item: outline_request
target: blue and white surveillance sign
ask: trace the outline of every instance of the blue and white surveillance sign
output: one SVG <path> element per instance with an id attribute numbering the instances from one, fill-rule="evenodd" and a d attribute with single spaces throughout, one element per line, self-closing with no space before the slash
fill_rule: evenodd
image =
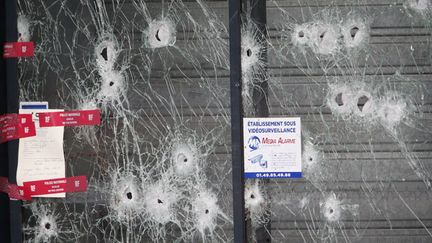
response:
<path id="1" fill-rule="evenodd" d="M 301 122 L 299 117 L 294 118 L 243 118 L 244 140 L 244 148 L 245 178 L 302 178 L 301 155 Z"/>

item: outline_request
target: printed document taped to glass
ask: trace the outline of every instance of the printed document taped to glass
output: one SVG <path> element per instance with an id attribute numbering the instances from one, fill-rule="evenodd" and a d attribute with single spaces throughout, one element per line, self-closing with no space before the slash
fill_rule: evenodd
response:
<path id="1" fill-rule="evenodd" d="M 244 160 L 245 178 L 302 178 L 301 153 L 301 121 L 299 117 L 289 118 L 284 117 L 282 118 L 243 118 L 244 144 Z"/>
<path id="2" fill-rule="evenodd" d="M 64 127 L 57 127 L 43 128 L 39 127 L 39 119 L 37 113 L 42 112 L 49 112 L 64 111 L 59 109 L 20 109 L 19 114 L 33 114 L 33 119 L 36 126 L 36 136 L 20 140 L 19 144 L 17 176 L 17 185 L 22 186 L 24 182 L 60 178 L 66 177 L 65 170 L 65 163 L 63 145 L 63 139 Z M 41 195 L 35 197 L 50 197 L 59 198 L 65 197 L 65 193 L 55 193 L 57 194 Z"/>

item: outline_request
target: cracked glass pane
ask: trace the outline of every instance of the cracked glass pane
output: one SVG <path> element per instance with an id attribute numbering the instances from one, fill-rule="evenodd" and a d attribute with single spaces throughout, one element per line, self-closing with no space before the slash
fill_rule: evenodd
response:
<path id="1" fill-rule="evenodd" d="M 66 176 L 87 175 L 89 184 L 87 192 L 68 194 L 66 199 L 38 198 L 24 204 L 23 234 L 26 242 L 233 242 L 229 76 L 228 1 L 85 0 L 75 1 L 19 0 L 18 41 L 34 41 L 36 45 L 35 58 L 19 60 L 20 101 L 48 101 L 50 107 L 68 110 L 99 108 L 102 115 L 101 126 L 65 128 Z M 432 238 L 431 150 L 431 29 L 432 5 L 430 0 L 325 0 L 267 0 L 267 23 L 257 22 L 250 5 L 242 17 L 241 62 L 243 108 L 245 117 L 302 117 L 302 179 L 248 179 L 245 183 L 245 202 L 248 238 L 253 242 L 429 242 Z"/>
<path id="2" fill-rule="evenodd" d="M 265 28 L 253 27 L 258 24 L 253 13 L 248 13 L 242 31 L 242 45 L 245 50 L 263 51 L 268 62 L 262 62 L 247 55 L 242 56 L 242 63 L 248 72 L 243 74 L 243 99 L 256 101 L 251 94 L 266 82 L 268 86 L 268 108 L 270 117 L 302 117 L 302 163 L 303 179 L 263 179 L 247 180 L 245 188 L 245 203 L 250 223 L 248 236 L 252 242 L 407 242 L 428 242 L 432 239 L 430 214 L 431 210 L 431 148 L 430 104 L 432 99 L 430 85 L 431 60 L 430 49 L 430 25 L 431 1 L 284 1 L 272 0 L 267 2 L 267 22 Z M 248 116 L 260 116 L 257 108 L 247 102 L 242 106 Z M 265 35 L 265 41 L 251 37 Z"/>
<path id="3" fill-rule="evenodd" d="M 68 194 L 66 199 L 49 199 L 37 198 L 24 205 L 25 217 L 23 221 L 25 242 L 232 242 L 232 221 L 229 98 L 227 19 L 224 11 L 228 7 L 226 2 L 138 1 L 110 1 L 94 0 L 72 1 L 39 1 L 19 1 L 18 29 L 21 41 L 34 41 L 36 45 L 35 58 L 19 61 L 20 71 L 21 101 L 48 101 L 50 107 L 68 110 L 100 108 L 102 116 L 101 126 L 65 128 L 65 153 L 67 176 L 88 175 L 89 185 L 87 192 Z"/>

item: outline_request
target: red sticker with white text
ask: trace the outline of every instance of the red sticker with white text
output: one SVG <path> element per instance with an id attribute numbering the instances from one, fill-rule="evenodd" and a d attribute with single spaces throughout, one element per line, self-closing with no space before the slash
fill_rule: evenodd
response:
<path id="1" fill-rule="evenodd" d="M 24 191 L 24 195 L 29 196 L 33 196 L 51 194 L 57 193 L 76 192 L 82 192 L 87 190 L 87 180 L 86 176 L 76 176 L 74 177 L 64 178 L 44 180 L 25 182 L 23 183 Z"/>
<path id="2" fill-rule="evenodd" d="M 15 184 L 13 184 L 9 183 L 8 178 L 4 177 L 0 177 L 0 192 L 2 192 L 7 193 L 10 199 L 13 200 L 31 200 L 31 197 L 24 194 L 24 190 L 23 187 L 18 186 Z"/>
<path id="3" fill-rule="evenodd" d="M 67 126 L 93 125 L 100 125 L 100 109 L 95 110 L 78 110 L 74 111 L 56 112 L 50 112 L 38 113 L 39 119 L 40 127 Z"/>
<path id="4" fill-rule="evenodd" d="M 33 122 L 32 114 L 18 114 L 15 113 L 11 114 L 7 114 L 0 116 L 0 127 L 8 126 L 11 125 L 24 124 Z"/>
<path id="5" fill-rule="evenodd" d="M 25 57 L 30 57 L 34 56 L 34 46 L 33 42 L 8 42 L 4 44 L 4 52 L 3 57 L 6 58 Z"/>
<path id="6" fill-rule="evenodd" d="M 33 121 L 31 114 L 8 114 L 0 116 L 0 143 L 3 143 L 12 140 L 29 137 L 36 136 L 35 124 Z"/>

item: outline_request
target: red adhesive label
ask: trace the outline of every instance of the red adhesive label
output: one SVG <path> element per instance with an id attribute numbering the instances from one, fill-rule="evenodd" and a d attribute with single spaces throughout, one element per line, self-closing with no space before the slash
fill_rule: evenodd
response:
<path id="1" fill-rule="evenodd" d="M 24 188 L 22 187 L 20 187 L 14 184 L 11 184 L 9 183 L 7 178 L 5 177 L 0 177 L 0 192 L 2 192 L 7 193 L 10 199 L 13 200 L 31 200 L 31 197 L 27 195 L 24 194 Z"/>
<path id="2" fill-rule="evenodd" d="M 0 127 L 4 127 L 5 126 L 21 124 L 32 123 L 33 121 L 32 114 L 8 114 L 0 116 Z"/>
<path id="3" fill-rule="evenodd" d="M 35 136 L 36 132 L 35 125 L 32 119 L 32 114 L 9 114 L 0 116 L 0 144 L 12 140 L 22 138 Z"/>
<path id="4" fill-rule="evenodd" d="M 4 52 L 3 57 L 6 58 L 25 57 L 30 57 L 34 56 L 34 46 L 33 42 L 8 42 L 4 44 Z"/>
<path id="5" fill-rule="evenodd" d="M 96 109 L 97 110 L 81 110 L 61 112 L 54 112 L 38 113 L 39 119 L 40 127 L 65 126 L 69 126 L 92 125 L 100 125 L 100 110 Z"/>
<path id="6" fill-rule="evenodd" d="M 24 195 L 28 196 L 32 196 L 49 194 L 71 192 L 81 192 L 87 190 L 87 181 L 86 176 L 75 176 L 77 177 L 61 178 L 57 179 L 43 180 L 27 182 L 23 182 L 24 191 Z"/>

